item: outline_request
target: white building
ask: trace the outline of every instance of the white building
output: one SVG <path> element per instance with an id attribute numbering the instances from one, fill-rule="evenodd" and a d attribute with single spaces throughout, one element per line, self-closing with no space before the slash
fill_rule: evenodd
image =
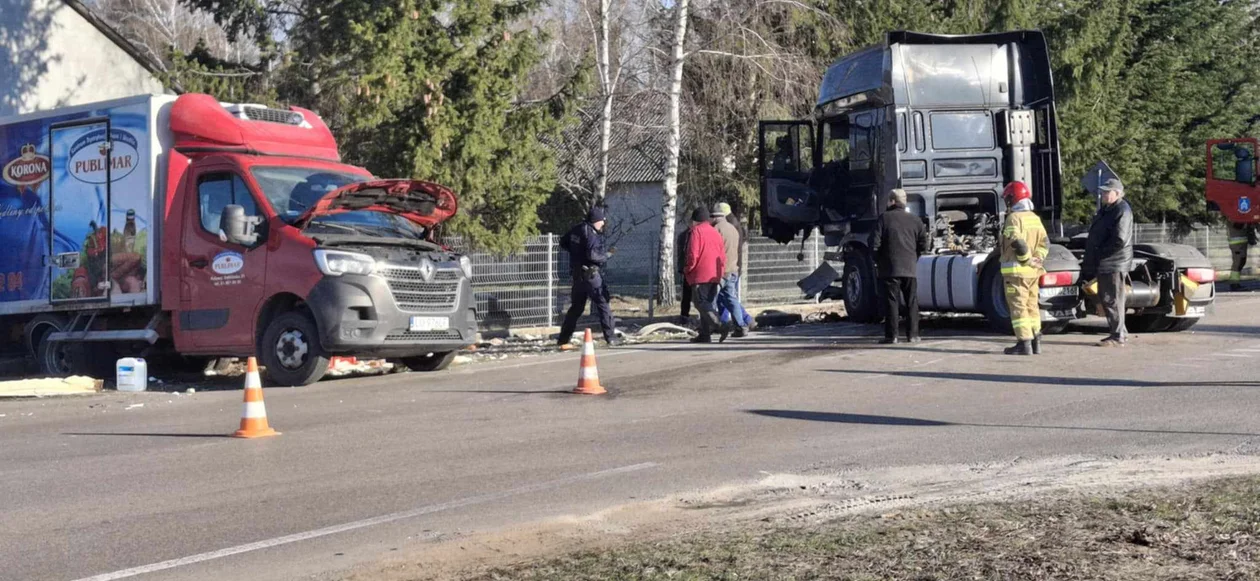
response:
<path id="1" fill-rule="evenodd" d="M 137 95 L 167 92 L 157 75 L 158 67 L 78 0 L 0 0 L 0 117 Z"/>

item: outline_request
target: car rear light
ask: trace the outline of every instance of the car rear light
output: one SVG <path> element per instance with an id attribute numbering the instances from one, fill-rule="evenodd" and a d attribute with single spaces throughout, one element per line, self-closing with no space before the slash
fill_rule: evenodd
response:
<path id="1" fill-rule="evenodd" d="M 1185 271 L 1185 276 L 1195 282 L 1200 283 L 1213 282 L 1215 279 L 1215 271 L 1210 268 L 1190 268 Z"/>
<path id="2" fill-rule="evenodd" d="M 1040 284 L 1041 287 L 1053 287 L 1070 286 L 1073 282 L 1073 272 L 1049 272 L 1041 275 Z"/>

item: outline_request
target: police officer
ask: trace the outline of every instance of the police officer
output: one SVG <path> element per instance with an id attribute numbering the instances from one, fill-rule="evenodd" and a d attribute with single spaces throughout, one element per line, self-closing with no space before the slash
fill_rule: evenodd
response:
<path id="1" fill-rule="evenodd" d="M 1030 190 L 1023 182 L 1015 181 L 1005 187 L 1002 195 L 1007 207 L 1006 219 L 1001 233 L 1000 250 L 1001 271 L 1004 289 L 1013 329 L 1017 340 L 1015 345 L 1004 350 L 1007 355 L 1032 355 L 1041 353 L 1041 320 L 1039 304 L 1039 278 L 1045 273 L 1043 262 L 1049 253 L 1047 233 L 1039 217 L 1034 211 Z"/>
<path id="2" fill-rule="evenodd" d="M 1228 242 L 1232 256 L 1231 271 L 1229 281 L 1231 290 L 1241 290 L 1241 273 L 1246 264 L 1249 246 L 1257 244 L 1257 234 L 1254 225 L 1230 222 L 1228 226 Z"/>
<path id="3" fill-rule="evenodd" d="M 605 223 L 605 209 L 597 205 L 589 211 L 586 221 L 575 226 L 561 239 L 560 246 L 569 253 L 572 278 L 571 304 L 558 337 L 558 344 L 562 349 L 568 346 L 589 298 L 592 314 L 598 314 L 606 342 L 612 347 L 620 343 L 615 334 L 615 325 L 610 306 L 610 296 L 601 272 L 611 254 L 606 251 L 602 233 Z"/>

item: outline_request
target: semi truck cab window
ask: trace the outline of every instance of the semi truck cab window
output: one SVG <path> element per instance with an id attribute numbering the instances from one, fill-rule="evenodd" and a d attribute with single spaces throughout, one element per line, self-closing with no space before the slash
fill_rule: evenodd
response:
<path id="1" fill-rule="evenodd" d="M 198 183 L 198 194 L 202 227 L 208 232 L 216 234 L 220 231 L 220 220 L 223 209 L 229 205 L 239 205 L 243 207 L 247 216 L 258 216 L 257 205 L 247 186 L 240 177 L 230 173 L 218 173 L 202 176 Z"/>
<path id="2" fill-rule="evenodd" d="M 932 148 L 939 150 L 960 150 L 965 149 L 988 150 L 994 148 L 995 141 L 992 117 L 988 112 L 936 112 L 930 114 Z"/>

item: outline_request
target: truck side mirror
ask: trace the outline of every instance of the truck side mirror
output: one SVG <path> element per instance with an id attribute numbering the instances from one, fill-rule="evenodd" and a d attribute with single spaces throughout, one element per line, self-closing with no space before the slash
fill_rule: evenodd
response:
<path id="1" fill-rule="evenodd" d="M 259 238 L 255 228 L 262 220 L 258 218 L 246 215 L 243 206 L 233 204 L 225 207 L 222 212 L 220 222 L 220 236 L 224 241 L 245 246 L 253 246 Z"/>

